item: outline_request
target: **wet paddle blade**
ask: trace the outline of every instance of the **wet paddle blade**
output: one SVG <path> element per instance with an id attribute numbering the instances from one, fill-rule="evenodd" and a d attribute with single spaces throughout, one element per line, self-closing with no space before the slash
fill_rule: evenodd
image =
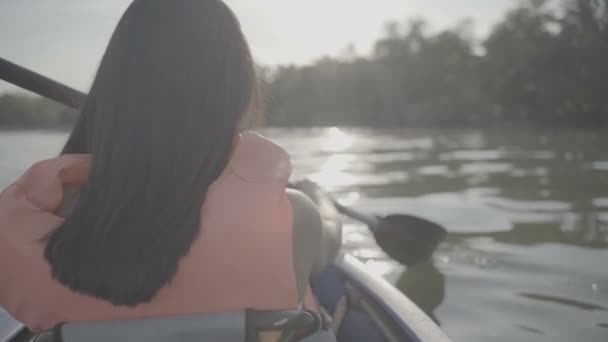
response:
<path id="1" fill-rule="evenodd" d="M 403 264 L 410 266 L 429 260 L 440 243 L 446 238 L 447 232 L 444 228 L 437 224 L 421 218 L 407 215 L 391 215 L 380 219 L 378 223 L 372 230 L 379 246 L 392 258 Z"/>

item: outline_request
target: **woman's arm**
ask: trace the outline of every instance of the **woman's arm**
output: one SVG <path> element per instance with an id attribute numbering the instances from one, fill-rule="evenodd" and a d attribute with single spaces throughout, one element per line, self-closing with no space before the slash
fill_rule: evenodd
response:
<path id="1" fill-rule="evenodd" d="M 299 293 L 302 294 L 308 286 L 309 277 L 324 270 L 337 256 L 341 247 L 342 237 L 342 224 L 340 215 L 329 198 L 325 196 L 315 184 L 309 181 L 304 181 L 295 185 L 299 191 L 290 189 L 287 193 L 293 209 L 294 255 L 294 268 L 296 272 L 296 279 Z"/>

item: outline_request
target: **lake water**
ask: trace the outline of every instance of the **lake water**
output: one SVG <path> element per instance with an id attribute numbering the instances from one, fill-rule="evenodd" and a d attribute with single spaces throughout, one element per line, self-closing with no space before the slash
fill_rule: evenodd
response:
<path id="1" fill-rule="evenodd" d="M 608 138 L 606 132 L 582 130 L 497 129 L 493 130 L 373 130 L 328 128 L 324 129 L 269 129 L 265 133 L 291 152 L 295 178 L 311 177 L 346 203 L 376 213 L 408 213 L 426 217 L 444 225 L 451 234 L 430 262 L 407 270 L 382 254 L 364 227 L 349 221 L 344 235 L 345 249 L 367 263 L 370 269 L 386 277 L 435 318 L 455 341 L 608 341 Z M 65 132 L 26 131 L 22 132 L 0 132 L 0 187 L 5 186 L 32 162 L 56 154 L 65 138 Z"/>

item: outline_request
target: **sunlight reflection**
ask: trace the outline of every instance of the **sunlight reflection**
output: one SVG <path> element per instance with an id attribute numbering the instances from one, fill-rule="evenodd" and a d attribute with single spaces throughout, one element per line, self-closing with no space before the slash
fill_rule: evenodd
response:
<path id="1" fill-rule="evenodd" d="M 370 157 L 370 153 L 351 153 L 356 138 L 352 134 L 346 133 L 337 127 L 333 127 L 326 130 L 325 136 L 321 142 L 321 150 L 329 155 L 317 172 L 309 175 L 310 179 L 328 190 L 334 190 L 338 188 L 356 185 L 360 185 L 400 183 L 409 180 L 409 174 L 404 171 L 399 171 L 387 172 L 380 174 L 374 173 L 373 164 L 365 159 Z M 407 160 L 411 160 L 411 155 L 407 154 Z"/>
<path id="2" fill-rule="evenodd" d="M 361 194 L 358 192 L 350 192 L 338 198 L 338 199 L 341 204 L 348 206 L 352 205 L 356 202 L 361 198 Z"/>
<path id="3" fill-rule="evenodd" d="M 451 172 L 450 171 L 449 167 L 445 165 L 427 165 L 429 166 L 425 166 L 418 169 L 418 174 L 425 176 L 441 176 L 446 175 Z"/>
<path id="4" fill-rule="evenodd" d="M 337 188 L 355 184 L 357 178 L 347 173 L 338 171 L 323 171 L 312 175 L 309 178 L 320 186 L 329 190 L 334 190 Z"/>
<path id="5" fill-rule="evenodd" d="M 369 247 L 361 247 L 355 250 L 351 251 L 351 254 L 364 261 L 366 264 L 372 261 L 380 261 L 388 259 L 387 255 L 380 249 L 375 246 L 371 246 Z"/>
<path id="6" fill-rule="evenodd" d="M 338 155 L 333 155 L 329 157 L 329 158 L 322 167 L 323 171 L 333 172 L 338 171 L 342 171 L 346 169 L 359 158 L 355 155 L 351 154 L 336 154 Z"/>
<path id="7" fill-rule="evenodd" d="M 462 165 L 461 164 L 460 171 L 461 174 L 472 175 L 480 175 L 502 173 L 508 173 L 513 169 L 513 165 L 509 163 L 503 163 L 481 162 L 475 162 Z"/>
<path id="8" fill-rule="evenodd" d="M 322 186 L 329 187 L 336 187 L 351 184 L 355 181 L 353 176 L 345 172 L 357 159 L 357 155 L 347 154 L 343 154 L 339 155 L 333 155 L 328 158 L 321 168 L 319 172 L 309 177 Z M 352 139 L 347 136 L 342 136 L 342 132 L 338 130 L 332 132 L 330 129 L 329 143 L 337 150 L 343 150 L 352 144 Z M 325 145 L 324 148 L 328 148 Z"/>
<path id="9" fill-rule="evenodd" d="M 373 273 L 385 278 L 392 283 L 398 282 L 397 281 L 405 270 L 405 267 L 394 261 L 390 260 L 368 260 L 365 264 L 367 269 Z"/>
<path id="10" fill-rule="evenodd" d="M 322 145 L 322 150 L 329 152 L 341 152 L 346 150 L 352 146 L 354 141 L 353 137 L 337 127 L 332 127 L 328 129 L 328 132 L 325 139 Z"/>
<path id="11" fill-rule="evenodd" d="M 593 205 L 598 208 L 608 207 L 608 198 L 595 198 L 593 201 Z"/>
<path id="12" fill-rule="evenodd" d="M 347 244 L 350 246 L 359 246 L 369 244 L 370 239 L 370 235 L 368 233 L 360 232 L 350 232 L 349 234 L 345 234 L 343 237 L 343 243 Z"/>
<path id="13" fill-rule="evenodd" d="M 603 171 L 608 171 L 608 161 L 598 161 L 593 163 L 593 168 L 594 170 Z"/>

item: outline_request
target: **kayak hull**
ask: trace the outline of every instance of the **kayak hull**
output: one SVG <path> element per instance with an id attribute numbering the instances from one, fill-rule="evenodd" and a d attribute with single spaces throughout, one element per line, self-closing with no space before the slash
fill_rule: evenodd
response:
<path id="1" fill-rule="evenodd" d="M 451 341 L 435 322 L 401 292 L 383 278 L 370 272 L 362 262 L 350 255 L 344 255 L 336 260 L 333 265 L 312 280 L 313 291 L 321 303 L 330 313 L 334 314 L 341 298 L 346 296 L 355 297 L 355 300 L 350 299 L 351 304 L 338 332 L 338 341 L 360 342 L 367 341 L 382 341 L 447 342 Z"/>

